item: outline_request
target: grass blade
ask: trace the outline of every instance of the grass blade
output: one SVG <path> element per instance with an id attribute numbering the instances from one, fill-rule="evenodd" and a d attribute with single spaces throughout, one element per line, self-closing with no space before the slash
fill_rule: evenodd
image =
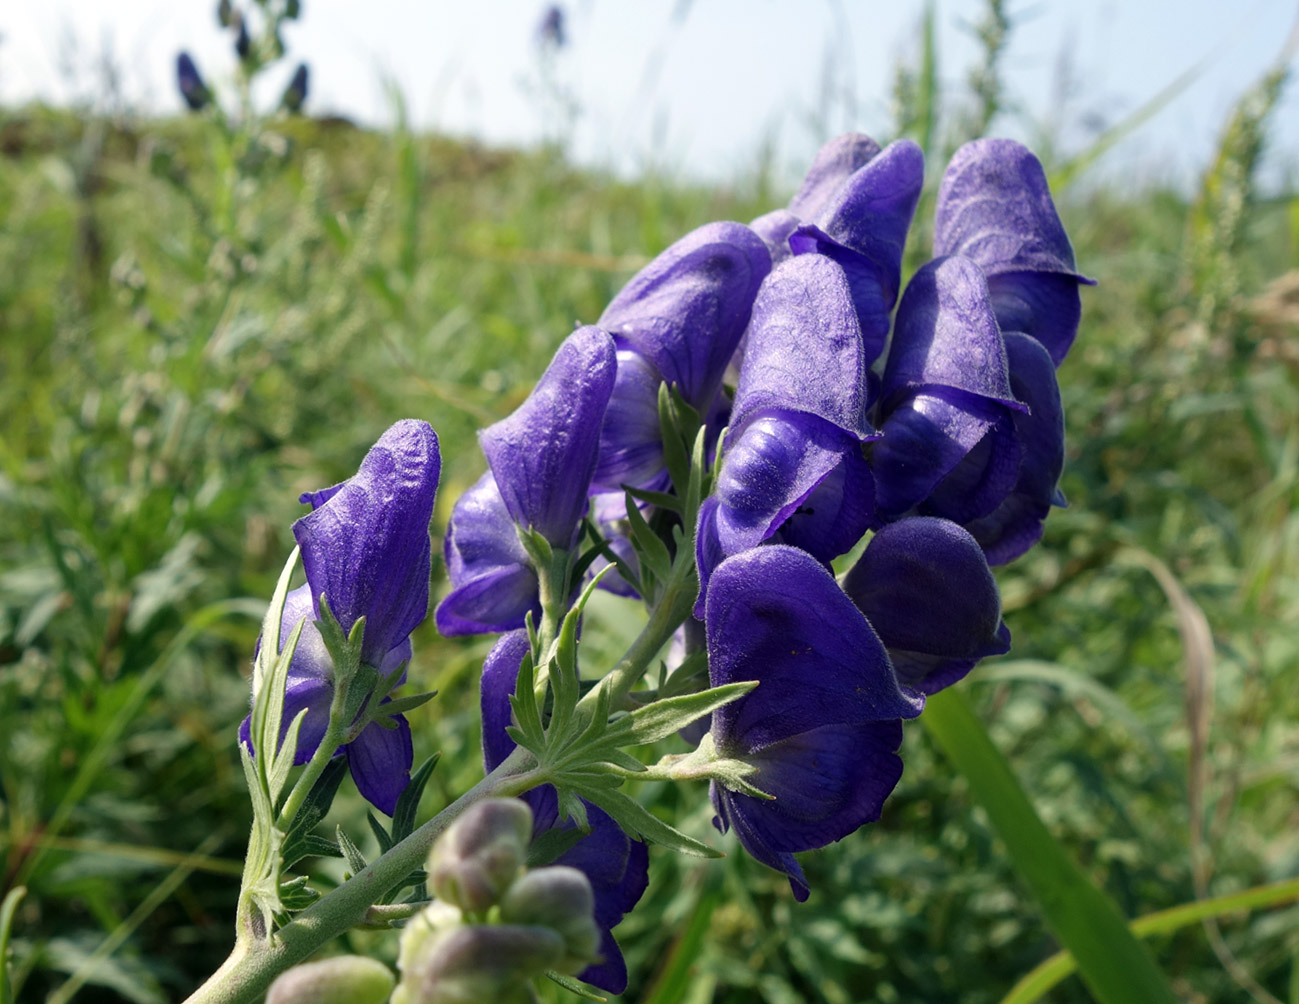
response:
<path id="1" fill-rule="evenodd" d="M 977 801 L 986 811 L 1019 874 L 1033 892 L 1053 932 L 1073 954 L 1085 983 L 1100 1004 L 1173 1004 L 1177 1000 L 1153 960 L 1131 931 L 1115 905 L 1092 883 L 1047 830 L 1002 756 L 958 689 L 950 689 L 930 698 L 920 719 L 952 764 L 964 774 Z"/>

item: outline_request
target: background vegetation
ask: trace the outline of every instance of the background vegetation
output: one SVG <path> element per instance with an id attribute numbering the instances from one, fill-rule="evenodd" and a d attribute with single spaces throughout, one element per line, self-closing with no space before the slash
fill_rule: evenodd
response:
<path id="1" fill-rule="evenodd" d="M 399 416 L 427 418 L 440 433 L 445 467 L 433 533 L 483 466 L 472 432 L 517 406 L 575 320 L 590 321 L 640 264 L 691 228 L 716 218 L 746 220 L 787 200 L 763 163 L 730 188 L 708 189 L 650 176 L 629 184 L 571 168 L 559 146 L 528 152 L 490 150 L 433 136 L 286 116 L 137 121 L 125 114 L 0 108 L 0 874 L 5 889 L 26 885 L 11 944 L 20 1000 L 157 1002 L 183 997 L 225 957 L 249 811 L 234 744 L 260 615 L 288 549 L 298 493 L 346 478 L 377 434 Z M 1081 269 L 1095 277 L 1076 348 L 1060 373 L 1069 423 L 1068 509 L 1052 516 L 1043 546 L 1000 574 L 1015 649 L 962 684 L 1052 830 L 1130 917 L 1299 875 L 1299 194 L 1291 182 L 1262 194 L 1255 176 L 1284 71 L 1269 71 L 1240 102 L 1196 193 L 1088 184 L 1090 162 L 1143 112 L 1073 159 L 1040 144 Z M 650 893 L 618 931 L 633 970 L 628 1001 L 679 1002 L 995 1001 L 1056 947 L 958 774 L 918 726 L 907 731 L 905 776 L 879 824 L 805 861 L 814 896 L 799 907 L 781 879 L 736 852 L 720 864 L 652 855 Z M 1155 937 L 1152 948 L 1187 1000 L 1299 999 L 1299 907 L 1289 905 Z M 412 682 L 441 696 L 412 715 L 417 757 L 443 752 L 423 806 L 429 814 L 479 777 L 475 677 L 490 640 L 447 641 L 426 624 L 417 634 Z M 1010 23 L 995 2 L 982 28 L 987 58 L 960 93 L 940 95 L 931 44 L 898 75 L 898 131 L 925 144 L 933 183 L 954 146 L 1005 118 L 997 62 Z M 712 814 L 702 790 L 641 787 L 646 802 L 704 837 Z M 610 599 L 592 622 L 586 657 L 617 650 L 636 615 Z M 332 818 L 359 841 L 368 836 L 359 796 L 344 792 Z M 391 959 L 396 939 L 357 931 L 350 947 Z M 927 226 L 918 226 L 908 252 L 911 269 L 929 256 Z M 1085 1001 L 1077 981 L 1062 983 L 1050 1000 Z M 319 885 L 339 880 L 341 865 L 320 862 Z"/>

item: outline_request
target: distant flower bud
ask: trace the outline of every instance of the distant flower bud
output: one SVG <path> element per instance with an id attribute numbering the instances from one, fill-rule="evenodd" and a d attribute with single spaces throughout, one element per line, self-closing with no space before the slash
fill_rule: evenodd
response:
<path id="1" fill-rule="evenodd" d="M 575 868 L 560 865 L 541 868 L 528 872 L 512 885 L 501 901 L 501 918 L 504 923 L 541 926 L 557 932 L 564 941 L 566 955 L 555 967 L 558 971 L 576 975 L 598 958 L 602 932 L 594 921 L 594 898 L 590 882 L 584 873 Z"/>
<path id="2" fill-rule="evenodd" d="M 251 41 L 245 21 L 241 18 L 239 22 L 235 43 L 235 50 L 238 56 L 242 60 L 246 60 L 249 56 L 251 49 Z"/>
<path id="3" fill-rule="evenodd" d="M 218 23 L 220 27 L 227 28 L 232 26 L 236 15 L 231 0 L 219 0 L 216 13 Z"/>
<path id="4" fill-rule="evenodd" d="M 284 10 L 284 17 L 289 20 L 295 20 L 299 18 L 301 13 L 301 5 L 300 0 L 287 0 Z"/>
<path id="5" fill-rule="evenodd" d="M 442 931 L 424 943 L 418 958 L 403 966 L 401 982 L 391 998 L 392 1004 L 530 1004 L 536 1000 L 528 981 L 559 964 L 565 953 L 563 940 L 555 931 L 540 927 L 509 925 L 475 925 L 458 927 Z"/>
<path id="6" fill-rule="evenodd" d="M 524 864 L 532 830 L 532 813 L 525 803 L 516 799 L 489 799 L 471 807 L 435 843 L 429 859 L 429 886 L 440 899 L 453 903 L 468 912 L 481 913 L 497 903 L 517 877 Z"/>
<path id="7" fill-rule="evenodd" d="M 287 88 L 282 95 L 281 104 L 283 108 L 292 113 L 299 112 L 308 94 L 309 76 L 308 64 L 300 63 L 294 73 Z"/>
<path id="8" fill-rule="evenodd" d="M 354 956 L 342 956 L 293 967 L 274 980 L 266 999 L 266 1004 L 384 1004 L 397 981 L 388 968 L 375 960 Z"/>
<path id="9" fill-rule="evenodd" d="M 192 59 L 188 53 L 181 51 L 177 57 L 177 82 L 180 93 L 190 110 L 199 111 L 209 103 L 211 96 Z"/>

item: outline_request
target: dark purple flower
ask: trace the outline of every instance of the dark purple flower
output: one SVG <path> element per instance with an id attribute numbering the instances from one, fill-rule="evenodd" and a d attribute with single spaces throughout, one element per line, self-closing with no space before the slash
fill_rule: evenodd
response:
<path id="1" fill-rule="evenodd" d="M 325 595 L 331 611 L 345 633 L 362 617 L 366 620 L 361 659 L 373 666 L 408 637 L 427 614 L 431 551 L 428 532 L 441 468 L 437 436 L 427 422 L 405 419 L 391 426 L 368 452 L 356 474 L 346 482 L 301 496 L 315 510 L 292 525 L 318 619 L 320 596 Z"/>
<path id="2" fill-rule="evenodd" d="M 557 49 L 563 48 L 567 43 L 566 21 L 564 9 L 558 4 L 550 4 L 546 9 L 536 31 L 538 41 L 542 46 Z"/>
<path id="3" fill-rule="evenodd" d="M 727 559 L 713 572 L 706 609 L 710 681 L 714 687 L 745 680 L 760 680 L 757 690 L 714 711 L 711 733 L 719 755 L 742 760 L 759 769 L 746 780 L 775 798 L 769 801 L 733 792 L 714 783 L 711 791 L 720 830 L 734 828 L 743 846 L 758 860 L 788 875 L 796 899 L 806 900 L 810 889 L 793 853 L 818 848 L 843 838 L 879 816 L 884 801 L 901 776 L 902 764 L 896 753 L 902 738 L 901 720 L 919 715 L 924 699 L 900 686 L 880 636 L 820 563 L 795 547 L 778 545 L 751 550 Z"/>
<path id="4" fill-rule="evenodd" d="M 1042 165 L 1023 145 L 1006 139 L 978 139 L 959 148 L 945 172 L 936 200 L 934 256 L 959 254 L 974 260 L 986 274 L 996 317 L 1003 331 L 1023 331 L 1043 343 L 1057 366 L 1063 361 L 1076 335 L 1081 309 L 1078 285 L 1094 283 L 1075 271 L 1072 248 L 1054 207 Z"/>
<path id="5" fill-rule="evenodd" d="M 539 583 L 490 470 L 457 500 L 448 523 L 444 544 L 445 561 L 452 590 L 439 604 L 434 615 L 439 632 L 445 636 L 500 632 L 522 627 L 528 612 L 540 617 Z"/>
<path id="6" fill-rule="evenodd" d="M 965 523 L 966 527 L 983 548 L 991 565 L 1005 564 L 1022 555 L 1042 537 L 1044 522 L 1052 506 L 1068 504 L 1057 486 L 1064 464 L 1064 416 L 1053 362 L 1042 343 L 1020 332 L 1009 332 L 1004 336 L 1009 364 L 1012 391 L 1031 410 L 1013 415 L 1015 435 L 1021 447 L 1021 459 L 1017 479 L 1011 491 L 991 513 Z"/>
<path id="7" fill-rule="evenodd" d="M 296 69 L 281 99 L 281 104 L 287 111 L 295 113 L 300 111 L 306 99 L 309 89 L 309 69 L 306 63 L 300 63 Z"/>
<path id="8" fill-rule="evenodd" d="M 199 111 L 207 105 L 211 98 L 211 93 L 202 79 L 190 55 L 183 51 L 178 54 L 176 62 L 178 88 L 184 101 L 191 111 Z"/>
<path id="9" fill-rule="evenodd" d="M 749 228 L 737 223 L 717 222 L 702 226 L 671 245 L 627 283 L 602 314 L 598 325 L 612 334 L 618 346 L 618 375 L 601 434 L 600 459 L 593 485 L 595 491 L 617 490 L 623 484 L 659 490 L 667 487 L 657 406 L 659 384 L 675 384 L 686 401 L 705 417 L 714 405 L 724 372 L 745 330 L 757 291 L 770 269 L 770 258 L 762 241 Z"/>
<path id="10" fill-rule="evenodd" d="M 284 730 L 299 711 L 305 710 L 294 761 L 303 764 L 314 754 L 326 731 L 333 692 L 334 666 L 317 628 L 322 596 L 345 634 L 362 618 L 366 619 L 360 659 L 382 673 L 389 673 L 410 657 L 409 635 L 426 615 L 430 566 L 429 526 L 440 470 L 438 440 L 428 423 L 406 419 L 389 428 L 367 454 L 356 475 L 344 483 L 301 496 L 315 510 L 295 523 L 292 529 L 301 549 L 307 584 L 289 593 L 282 620 L 282 645 L 299 619 L 307 619 L 290 667 L 283 720 Z M 413 756 L 409 728 L 403 716 L 394 715 L 395 730 L 372 723 L 343 748 L 360 792 L 381 810 L 391 815 L 407 782 Z M 241 740 L 250 745 L 249 721 L 241 726 Z"/>
<path id="11" fill-rule="evenodd" d="M 756 302 L 716 491 L 701 509 L 696 545 L 702 588 L 696 614 L 700 616 L 709 573 L 715 562 L 772 538 L 778 531 L 789 535 L 820 560 L 827 561 L 850 548 L 871 523 L 871 474 L 861 456 L 861 445 L 875 435 L 866 419 L 867 385 L 859 325 L 843 270 L 826 256 L 801 255 L 780 264 L 763 285 Z"/>
<path id="12" fill-rule="evenodd" d="M 1007 652 L 1010 646 L 1010 634 L 1001 619 L 998 587 L 978 542 L 965 530 L 951 521 L 930 517 L 915 517 L 892 523 L 877 532 L 845 579 L 842 588 L 872 624 L 888 652 L 897 675 L 905 685 L 924 694 L 933 694 L 962 678 L 982 658 Z"/>
<path id="13" fill-rule="evenodd" d="M 611 931 L 638 902 L 648 885 L 648 849 L 645 842 L 630 840 L 613 819 L 596 806 L 585 803 L 591 830 L 551 863 L 573 867 L 586 874 L 595 897 L 595 919 L 602 932 L 601 951 L 603 960 L 580 973 L 578 978 L 611 993 L 623 993 L 628 983 L 624 959 Z M 514 691 L 519 667 L 530 646 L 525 631 L 515 631 L 503 636 L 489 654 L 483 668 L 481 691 L 484 760 L 487 770 L 494 769 L 515 747 L 506 730 L 511 721 L 509 697 Z M 534 811 L 534 838 L 551 829 L 570 830 L 576 825 L 572 819 L 559 823 L 558 802 L 554 788 L 547 785 L 532 790 L 522 797 Z"/>
<path id="14" fill-rule="evenodd" d="M 307 711 L 299 732 L 294 761 L 299 766 L 308 762 L 318 748 L 328 726 L 329 710 L 333 695 L 333 662 L 316 625 L 309 584 L 288 592 L 281 622 L 281 647 L 286 642 L 299 621 L 306 619 L 289 669 L 280 737 L 281 742 L 297 714 Z M 410 729 L 404 715 L 390 716 L 396 728 L 390 730 L 373 721 L 352 741 L 338 750 L 347 757 L 349 768 L 362 796 L 390 816 L 409 779 L 414 754 Z M 411 644 L 407 636 L 387 653 L 375 667 L 382 674 L 389 674 L 411 658 Z M 249 717 L 240 725 L 240 740 L 252 751 Z"/>
<path id="15" fill-rule="evenodd" d="M 876 484 L 877 518 L 887 522 L 912 512 L 947 517 L 961 524 L 989 514 L 1005 499 L 1017 481 L 1022 447 L 1015 433 L 1014 416 L 1029 410 L 1012 392 L 1005 346 L 992 309 L 986 284 L 977 265 L 963 257 L 934 259 L 915 274 L 903 296 L 884 374 L 880 409 L 883 438 L 872 446 L 871 464 Z"/>
<path id="16" fill-rule="evenodd" d="M 566 339 L 527 400 L 514 413 L 479 433 L 479 440 L 509 515 L 521 527 L 534 529 L 555 548 L 569 549 L 587 505 L 587 492 L 596 465 L 601 425 L 616 378 L 615 345 L 608 334 L 595 326 L 581 327 Z"/>
<path id="17" fill-rule="evenodd" d="M 917 145 L 907 140 L 898 141 L 881 151 L 876 142 L 860 134 L 844 134 L 822 148 L 789 207 L 753 221 L 754 229 L 767 240 L 775 263 L 792 254 L 818 253 L 832 258 L 845 271 L 860 323 L 867 366 L 878 357 L 887 339 L 890 315 L 898 297 L 904 243 L 923 185 L 923 153 Z"/>

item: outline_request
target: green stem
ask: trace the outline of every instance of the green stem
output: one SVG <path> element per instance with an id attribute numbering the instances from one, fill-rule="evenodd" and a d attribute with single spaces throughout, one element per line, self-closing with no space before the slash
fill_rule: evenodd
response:
<path id="1" fill-rule="evenodd" d="M 27 890 L 25 886 L 15 886 L 5 897 L 0 907 L 0 1004 L 12 1004 L 13 1000 L 8 977 L 8 953 L 11 930 L 19 904 L 26 894 Z"/>
<path id="2" fill-rule="evenodd" d="M 1176 998 L 1145 948 L 1133 934 L 1115 904 L 1090 881 L 1042 823 L 1005 760 L 959 691 L 951 688 L 930 698 L 920 719 L 954 766 L 964 774 L 977 801 L 982 805 L 1003 842 L 1017 871 L 1033 892 L 1053 932 L 1077 961 L 1079 972 L 1094 997 L 1103 1004 L 1176 1004 Z"/>
<path id="3" fill-rule="evenodd" d="M 435 839 L 470 806 L 488 797 L 516 797 L 546 780 L 535 769 L 531 754 L 519 748 L 474 787 L 372 863 L 268 937 L 246 938 L 241 930 L 230 958 L 188 999 L 187 1004 L 245 1004 L 257 1000 L 279 973 L 306 959 L 331 940 L 364 921 L 376 901 L 423 864 Z"/>
<path id="4" fill-rule="evenodd" d="M 616 707 L 644 675 L 657 654 L 691 613 L 698 590 L 692 548 L 685 559 L 678 558 L 663 594 L 652 612 L 646 625 L 611 672 L 579 702 L 579 707 L 584 709 L 594 705 L 598 691 L 603 688 L 610 691 L 611 705 Z"/>
<path id="5" fill-rule="evenodd" d="M 1299 878 L 1257 887 L 1239 892 L 1184 904 L 1136 918 L 1129 926 L 1135 936 L 1144 937 L 1167 933 L 1208 919 L 1258 908 L 1273 907 L 1299 900 Z M 1064 979 L 1077 970 L 1077 962 L 1069 951 L 1062 951 L 1045 960 L 1023 977 L 1002 1000 L 1001 1004 L 1033 1004 Z"/>

